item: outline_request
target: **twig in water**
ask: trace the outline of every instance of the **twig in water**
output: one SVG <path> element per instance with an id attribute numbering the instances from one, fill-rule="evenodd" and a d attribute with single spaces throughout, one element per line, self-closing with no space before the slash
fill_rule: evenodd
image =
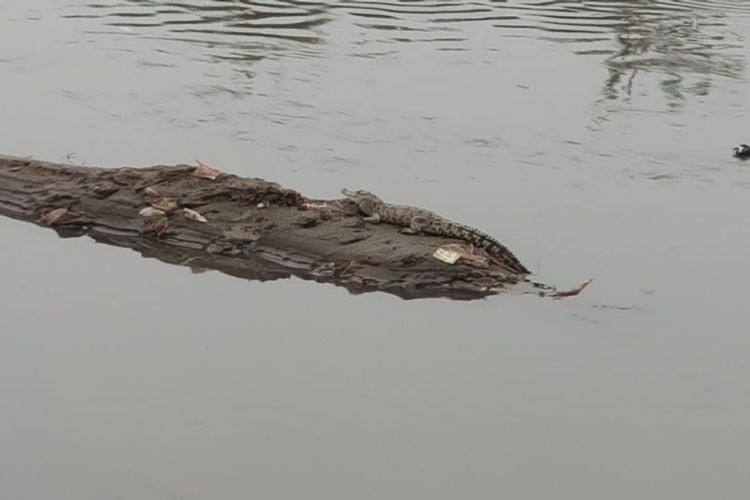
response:
<path id="1" fill-rule="evenodd" d="M 592 282 L 593 278 L 587 280 L 582 283 L 577 287 L 569 290 L 557 291 L 549 295 L 551 297 L 557 299 L 567 297 L 576 296 Z"/>

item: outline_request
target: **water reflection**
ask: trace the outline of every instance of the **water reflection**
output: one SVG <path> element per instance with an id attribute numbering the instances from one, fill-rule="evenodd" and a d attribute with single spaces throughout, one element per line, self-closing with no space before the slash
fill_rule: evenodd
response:
<path id="1" fill-rule="evenodd" d="M 702 96 L 709 93 L 713 77 L 741 78 L 745 65 L 740 37 L 728 31 L 725 24 L 726 14 L 710 11 L 689 10 L 682 12 L 666 12 L 650 9 L 638 9 L 632 6 L 621 9 L 620 17 L 623 22 L 614 28 L 617 51 L 606 59 L 609 75 L 604 85 L 603 96 L 609 99 L 616 99 L 622 96 L 632 97 L 635 79 L 639 72 L 655 72 L 661 75 L 660 87 L 667 97 L 668 105 L 673 108 L 681 107 L 687 94 Z"/>
<path id="2" fill-rule="evenodd" d="M 464 24 L 488 23 L 508 37 L 520 35 L 570 45 L 576 54 L 603 57 L 609 73 L 602 90 L 607 99 L 628 98 L 631 94 L 637 74 L 649 72 L 663 75 L 660 86 L 669 99 L 669 106 L 679 106 L 686 94 L 705 95 L 710 91 L 712 77 L 740 78 L 744 70 L 744 56 L 741 36 L 730 31 L 727 22 L 729 16 L 750 16 L 750 4 L 727 1 L 687 2 L 630 0 L 581 2 L 544 0 L 520 2 L 441 2 L 427 1 L 387 3 L 371 1 L 347 2 L 339 6 L 352 14 L 366 20 L 359 23 L 365 28 L 396 31 L 400 40 L 415 41 L 434 40 L 435 33 Z M 453 42 L 465 39 L 465 37 L 455 37 Z"/>
<path id="3" fill-rule="evenodd" d="M 574 53 L 604 58 L 609 73 L 603 85 L 603 99 L 630 99 L 638 73 L 657 73 L 670 107 L 679 107 L 687 95 L 707 95 L 715 77 L 741 78 L 745 64 L 741 37 L 730 30 L 727 24 L 729 16 L 750 16 L 750 4 L 725 0 L 679 3 L 669 0 L 638 1 L 632 0 L 577 2 L 569 0 L 541 0 L 517 2 L 412 0 L 406 1 L 355 0 L 340 2 L 285 0 L 262 2 L 231 0 L 144 1 L 127 0 L 114 4 L 92 3 L 66 15 L 70 18 L 99 18 L 116 33 L 132 33 L 161 40 L 190 42 L 207 47 L 210 58 L 255 62 L 282 47 L 306 55 L 307 47 L 320 41 L 327 35 L 319 28 L 337 16 L 361 30 L 353 43 L 356 52 L 369 55 L 389 53 L 385 45 L 413 42 L 429 43 L 441 49 L 466 49 L 467 40 L 485 35 L 480 46 L 491 48 L 497 45 L 497 36 L 522 36 L 570 45 Z M 486 25 L 490 31 L 475 29 L 478 23 Z"/>
<path id="4" fill-rule="evenodd" d="M 289 43 L 315 44 L 321 39 L 315 28 L 329 19 L 327 6 L 323 3 L 292 0 L 282 0 L 271 2 L 252 2 L 233 0 L 185 0 L 169 2 L 150 0 L 125 0 L 115 4 L 91 3 L 82 8 L 74 5 L 65 17 L 72 19 L 102 19 L 108 33 L 130 33 L 166 41 L 178 41 L 194 43 L 211 49 L 221 47 L 219 51 L 211 50 L 210 55 L 218 59 L 243 60 L 254 61 Z"/>
<path id="5" fill-rule="evenodd" d="M 234 256 L 208 252 L 201 249 L 180 248 L 147 238 L 134 238 L 130 235 L 95 233 L 87 234 L 99 243 L 132 249 L 140 253 L 144 258 L 155 259 L 168 264 L 188 267 L 194 273 L 214 271 L 245 280 L 265 282 L 295 277 L 303 280 L 331 284 L 345 288 L 352 294 L 382 292 L 394 295 L 406 300 L 432 298 L 446 298 L 456 300 L 476 300 L 500 293 L 528 294 L 539 295 L 542 290 L 551 290 L 550 286 L 525 279 L 516 284 L 500 283 L 487 278 L 485 286 L 473 286 L 469 283 L 454 285 L 439 276 L 431 285 L 424 280 L 418 285 L 410 283 L 408 279 L 377 279 L 377 272 L 367 280 L 353 273 L 340 272 L 332 262 L 321 262 L 302 255 L 291 255 L 287 252 L 282 253 L 270 247 L 257 247 L 253 250 Z M 53 228 L 61 238 L 81 237 L 86 233 L 77 228 Z M 0 212 L 13 217 L 9 211 Z"/>

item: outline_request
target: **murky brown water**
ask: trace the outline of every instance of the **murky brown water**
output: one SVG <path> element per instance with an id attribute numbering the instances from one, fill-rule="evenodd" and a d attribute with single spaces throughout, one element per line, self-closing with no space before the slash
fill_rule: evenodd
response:
<path id="1" fill-rule="evenodd" d="M 383 294 L 351 296 L 339 288 L 297 281 L 250 283 L 214 273 L 197 274 L 82 239 L 64 240 L 38 227 L 0 218 L 0 347 L 0 499 L 175 498 L 537 499 L 742 498 L 750 493 L 750 337 L 748 333 L 750 166 L 729 157 L 732 144 L 750 141 L 747 63 L 750 7 L 746 1 L 507 1 L 313 2 L 6 0 L 0 4 L 0 153 L 100 165 L 176 163 L 200 159 L 240 174 L 267 177 L 316 196 L 335 196 L 341 186 L 365 187 L 391 200 L 419 204 L 483 228 L 506 243 L 546 281 L 566 286 L 594 276 L 595 282 L 579 299 L 557 302 L 514 296 L 467 303 L 431 300 L 406 302 Z"/>

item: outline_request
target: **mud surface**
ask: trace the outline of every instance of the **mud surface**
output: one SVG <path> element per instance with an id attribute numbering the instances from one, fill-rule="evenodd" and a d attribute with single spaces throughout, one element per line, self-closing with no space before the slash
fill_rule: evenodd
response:
<path id="1" fill-rule="evenodd" d="M 63 236 L 87 235 L 100 242 L 130 248 L 163 261 L 203 269 L 213 269 L 241 278 L 265 281 L 295 276 L 305 279 L 338 284 L 353 292 L 384 291 L 406 298 L 445 297 L 460 299 L 480 298 L 503 290 L 509 285 L 521 285 L 517 291 L 532 291 L 539 286 L 494 264 L 484 268 L 459 262 L 450 266 L 432 257 L 436 248 L 456 241 L 442 237 L 403 235 L 394 225 L 365 223 L 350 200 L 310 200 L 298 192 L 259 178 L 245 178 L 223 173 L 214 179 L 199 176 L 197 167 L 188 165 L 106 169 L 74 166 L 12 157 L 0 157 L 0 214 L 53 227 Z"/>

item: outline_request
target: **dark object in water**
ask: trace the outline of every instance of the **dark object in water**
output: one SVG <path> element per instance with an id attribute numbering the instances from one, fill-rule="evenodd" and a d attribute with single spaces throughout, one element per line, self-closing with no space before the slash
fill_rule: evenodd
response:
<path id="1" fill-rule="evenodd" d="M 733 156 L 740 158 L 750 158 L 750 146 L 746 144 L 740 144 L 732 147 L 732 152 Z"/>

